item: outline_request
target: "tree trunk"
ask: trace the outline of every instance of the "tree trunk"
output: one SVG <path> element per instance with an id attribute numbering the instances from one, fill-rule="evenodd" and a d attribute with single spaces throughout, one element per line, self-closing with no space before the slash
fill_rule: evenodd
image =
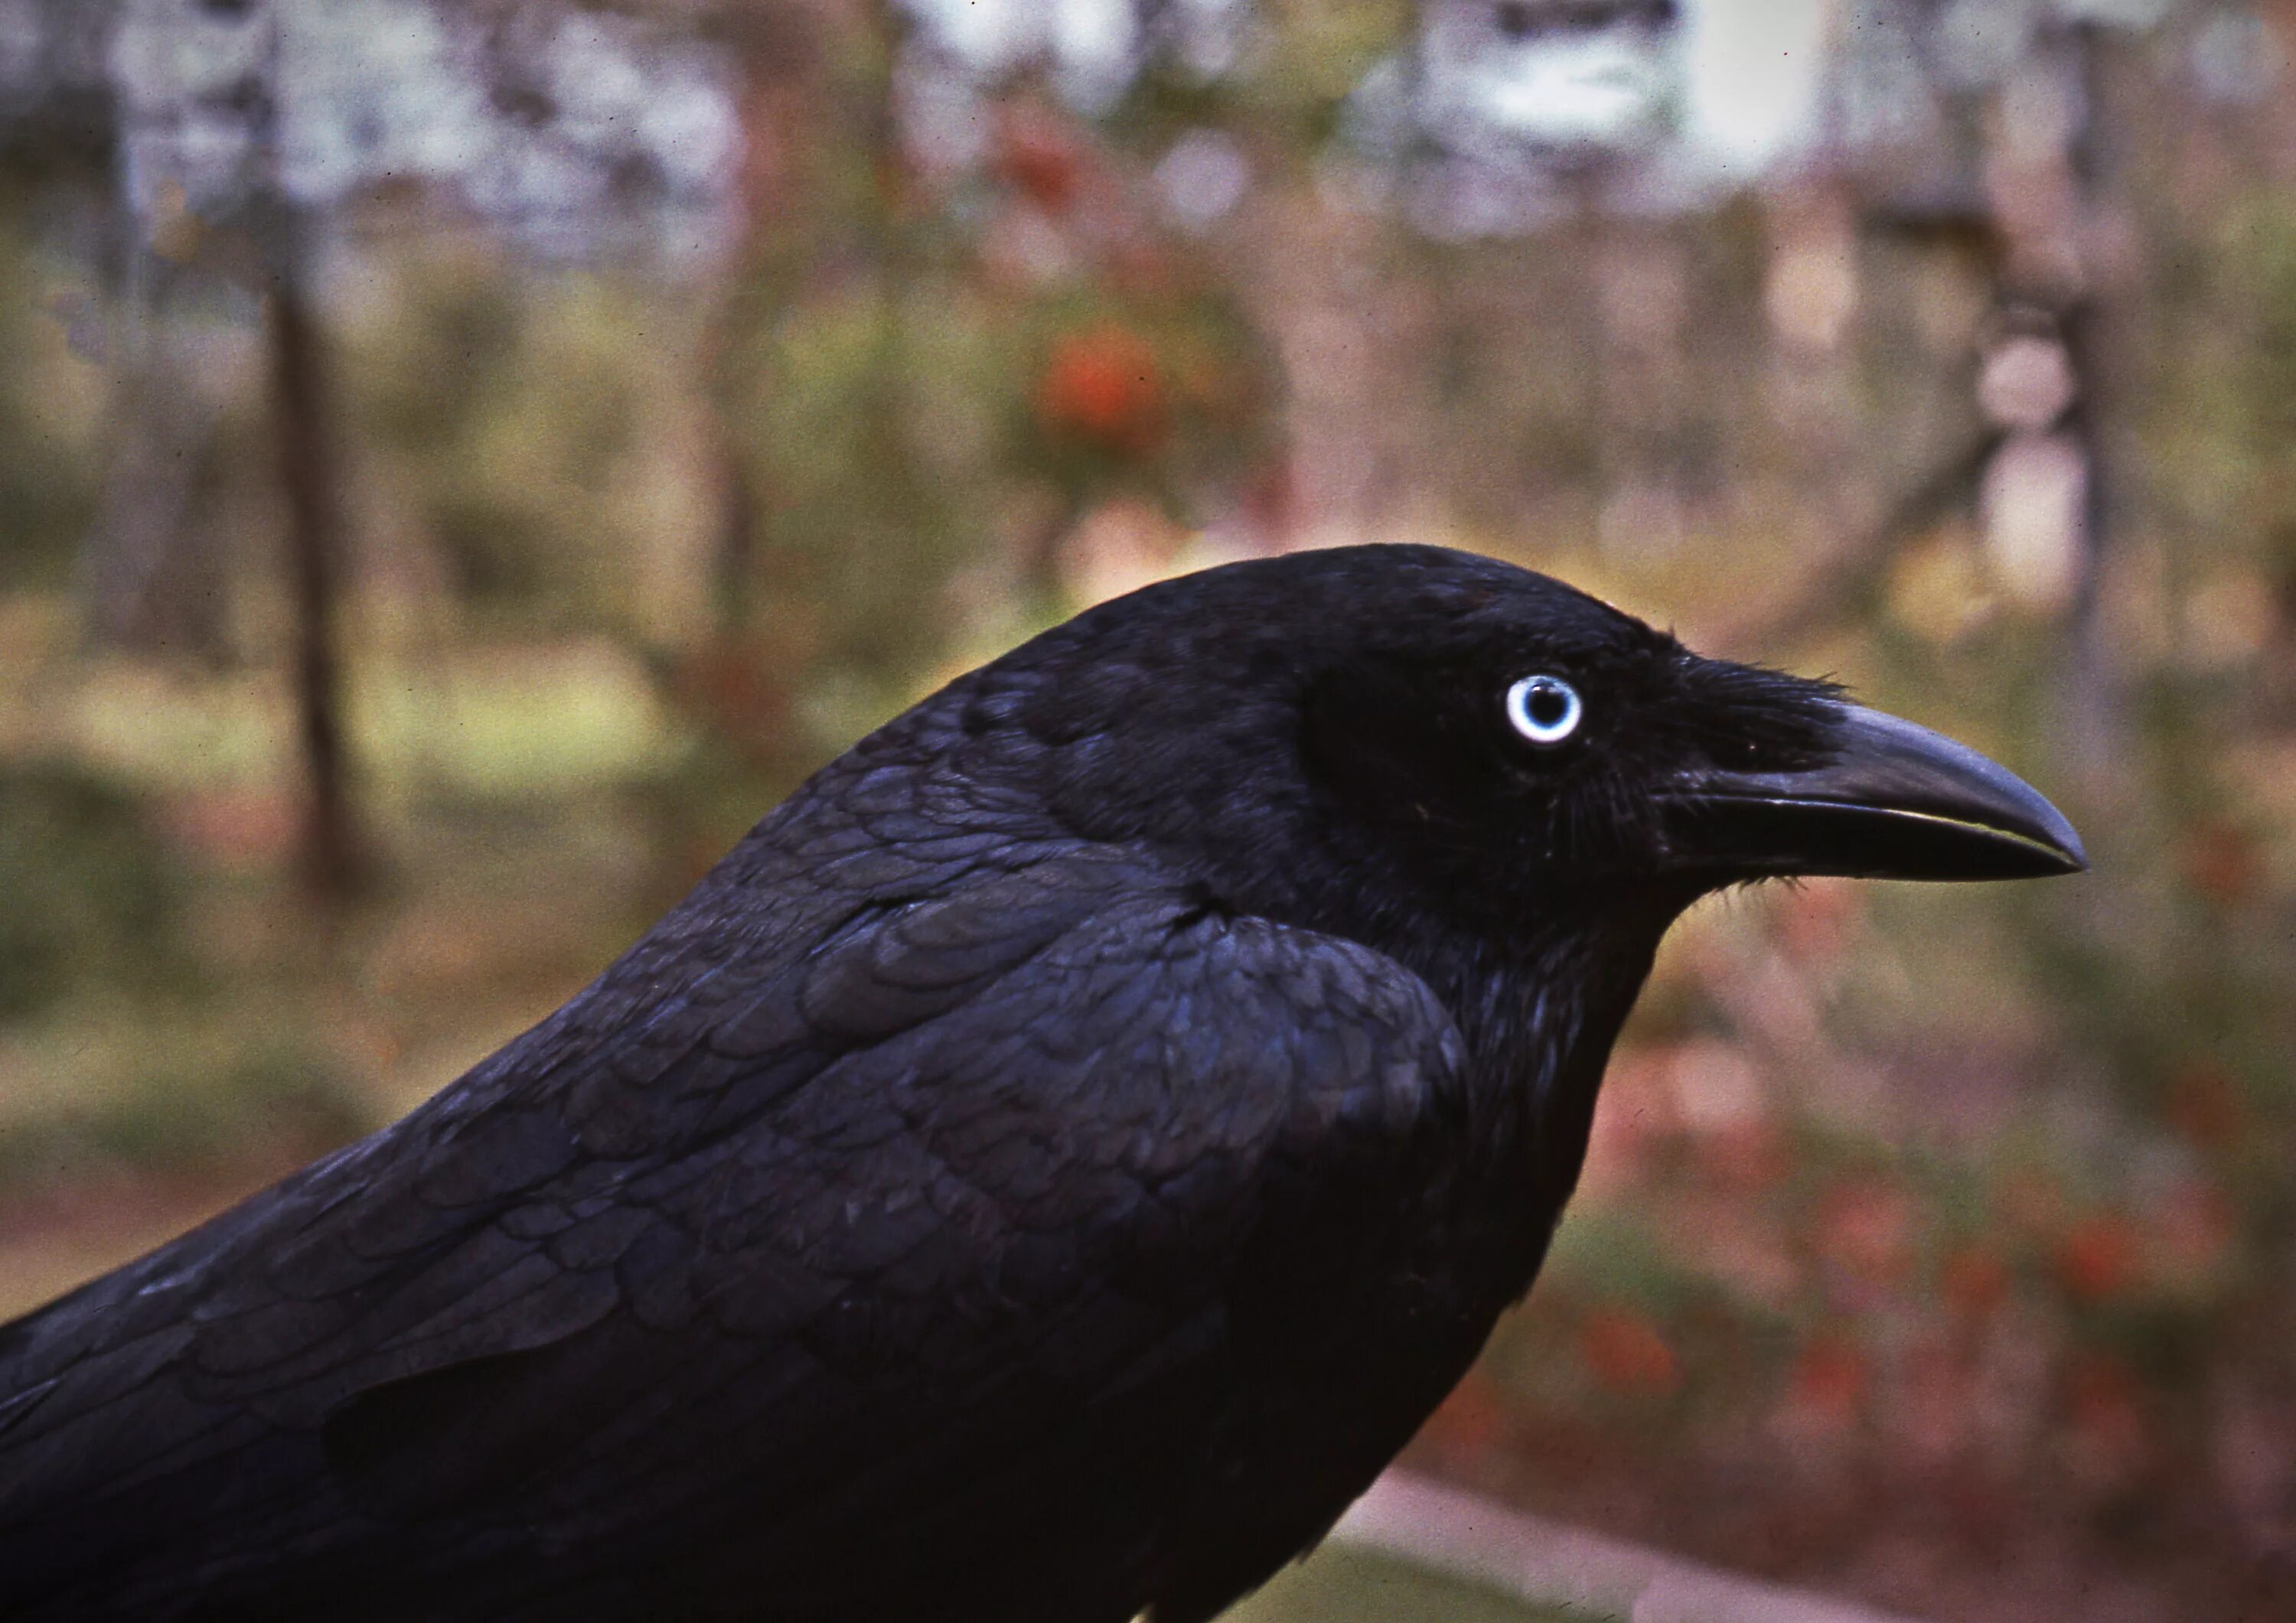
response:
<path id="1" fill-rule="evenodd" d="M 362 866 L 347 782 L 338 620 L 341 559 L 339 489 L 329 433 L 331 403 L 320 337 L 308 301 L 300 252 L 283 252 L 268 303 L 271 380 L 281 480 L 286 501 L 288 561 L 295 628 L 294 693 L 308 793 L 301 854 L 305 881 L 321 900 L 338 903 L 356 889 Z"/>

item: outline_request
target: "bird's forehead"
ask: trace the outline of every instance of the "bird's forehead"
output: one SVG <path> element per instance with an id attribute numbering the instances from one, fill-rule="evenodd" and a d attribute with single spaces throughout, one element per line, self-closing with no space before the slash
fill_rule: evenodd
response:
<path id="1" fill-rule="evenodd" d="M 1460 615 L 1456 628 L 1464 638 L 1501 647 L 1512 644 L 1562 652 L 1640 653 L 1659 651 L 1671 641 L 1635 618 L 1576 589 L 1538 577 L 1529 577 L 1529 583 L 1512 592 L 1496 594 L 1486 604 Z"/>
<path id="2" fill-rule="evenodd" d="M 1430 590 L 1398 593 L 1386 602 L 1362 605 L 1343 634 L 1369 652 L 1409 657 L 1415 654 L 1446 663 L 1507 667 L 1543 660 L 1599 665 L 1663 656 L 1676 648 L 1671 638 L 1592 596 L 1545 577 L 1511 569 L 1496 578 L 1441 583 Z"/>
<path id="3" fill-rule="evenodd" d="M 1598 669 L 1678 652 L 1671 637 L 1566 584 L 1496 560 L 1424 547 L 1377 545 L 1257 561 L 1185 577 L 1103 605 L 1016 656 L 1022 664 L 1050 666 L 1098 691 L 1181 668 L 1219 681 L 1287 683 L 1299 676 L 1357 659 L 1435 668 L 1503 670 L 1554 660 Z"/>

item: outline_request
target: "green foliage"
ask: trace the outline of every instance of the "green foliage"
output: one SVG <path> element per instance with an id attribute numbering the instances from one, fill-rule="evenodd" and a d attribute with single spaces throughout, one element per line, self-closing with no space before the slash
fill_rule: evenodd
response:
<path id="1" fill-rule="evenodd" d="M 45 259 L 29 242 L 36 201 L 9 186 L 0 189 L 0 587 L 54 584 L 70 578 L 75 551 L 97 511 L 102 461 L 95 427 L 108 315 L 87 281 Z"/>
<path id="2" fill-rule="evenodd" d="M 292 1052 L 250 1053 L 221 1068 L 167 1066 L 156 1060 L 121 1089 L 82 1108 L 10 1123 L 0 1134 L 0 1181 L 65 1178 L 106 1166 L 197 1171 L 260 1155 L 289 1157 L 333 1146 L 372 1125 L 357 1098 L 321 1066 Z"/>
<path id="3" fill-rule="evenodd" d="M 663 312 L 614 282 L 575 274 L 537 283 L 516 277 L 499 260 L 452 251 L 414 256 L 348 334 L 346 382 L 356 410 L 350 442 L 411 486 L 413 517 L 448 564 L 454 593 L 484 615 L 530 626 L 627 625 L 632 560 L 644 550 L 645 514 L 624 499 L 638 475 L 640 425 L 664 387 L 676 348 L 662 341 Z"/>
<path id="4" fill-rule="evenodd" d="M 824 671 L 892 697 L 942 656 L 949 625 L 943 594 L 952 576 L 986 545 L 994 497 L 988 484 L 1000 394 L 1009 388 L 989 308 L 961 289 L 931 281 L 910 288 L 876 278 L 828 290 L 785 312 L 758 343 L 757 394 L 742 418 L 762 504 L 763 571 L 771 614 L 796 626 L 784 635 L 818 653 Z"/>
<path id="5" fill-rule="evenodd" d="M 2210 305 L 2253 313 L 2223 381 L 2232 397 L 2221 402 L 2225 450 L 2245 465 L 2246 493 L 2255 504 L 2252 516 L 2284 583 L 2296 585 L 2296 202 L 2278 189 L 2257 193 L 2228 222 Z"/>
<path id="6" fill-rule="evenodd" d="M 65 764 L 0 765 L 0 1022 L 38 1014 L 79 987 L 121 983 L 151 987 L 181 976 L 184 964 L 176 930 L 177 873 L 135 799 L 102 780 Z"/>
<path id="7" fill-rule="evenodd" d="M 757 505 L 763 637 L 808 668 L 824 717 L 875 719 L 942 664 L 965 627 L 951 599 L 965 578 L 983 574 L 1021 599 L 1048 595 L 1050 550 L 1094 504 L 1124 495 L 1148 500 L 1184 519 L 1201 520 L 1268 453 L 1269 359 L 1233 299 L 1165 266 L 1141 270 L 1139 288 L 1075 276 L 1019 289 L 986 284 L 950 242 L 888 224 L 884 250 L 868 270 L 820 278 L 792 275 L 784 263 L 762 273 L 744 306 L 769 312 L 728 369 L 740 381 L 730 406 Z M 766 286 L 781 290 L 777 307 L 759 296 Z"/>

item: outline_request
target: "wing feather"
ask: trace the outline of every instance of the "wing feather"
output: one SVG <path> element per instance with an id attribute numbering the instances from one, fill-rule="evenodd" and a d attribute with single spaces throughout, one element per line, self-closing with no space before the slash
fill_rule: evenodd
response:
<path id="1" fill-rule="evenodd" d="M 234 1595 L 263 1606 L 358 1578 L 347 1616 L 635 1617 L 661 1597 L 632 1575 L 669 1570 L 697 1615 L 737 1592 L 754 1618 L 888 1616 L 983 1562 L 1015 1527 L 1154 1526 L 1144 1500 L 1182 1491 L 1200 1437 L 1235 1398 L 1225 1291 L 1271 1199 L 1309 1199 L 1324 1169 L 1390 1152 L 1458 1078 L 1460 1047 L 1447 1014 L 1416 979 L 1364 948 L 1138 892 L 1137 873 L 1101 858 L 1002 873 L 915 903 L 865 906 L 813 953 L 747 977 L 713 967 L 709 997 L 674 985 L 578 1063 L 548 1028 L 498 1060 L 414 1117 L 1 1334 L 0 1611 L 29 1619 L 110 1603 L 164 1619 Z M 1145 1547 L 1105 1551 L 1109 1585 L 1146 1584 Z M 1077 1482 L 1127 1503 L 1071 1504 Z"/>

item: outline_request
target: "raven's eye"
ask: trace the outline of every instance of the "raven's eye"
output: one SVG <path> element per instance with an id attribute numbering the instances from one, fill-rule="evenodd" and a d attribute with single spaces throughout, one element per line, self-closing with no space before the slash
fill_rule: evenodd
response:
<path id="1" fill-rule="evenodd" d="M 1545 748 L 1561 743 L 1576 731 L 1583 717 L 1583 704 L 1577 689 L 1559 677 L 1543 674 L 1526 677 L 1515 683 L 1507 693 L 1506 707 L 1509 721 L 1519 734 L 1532 743 Z"/>

